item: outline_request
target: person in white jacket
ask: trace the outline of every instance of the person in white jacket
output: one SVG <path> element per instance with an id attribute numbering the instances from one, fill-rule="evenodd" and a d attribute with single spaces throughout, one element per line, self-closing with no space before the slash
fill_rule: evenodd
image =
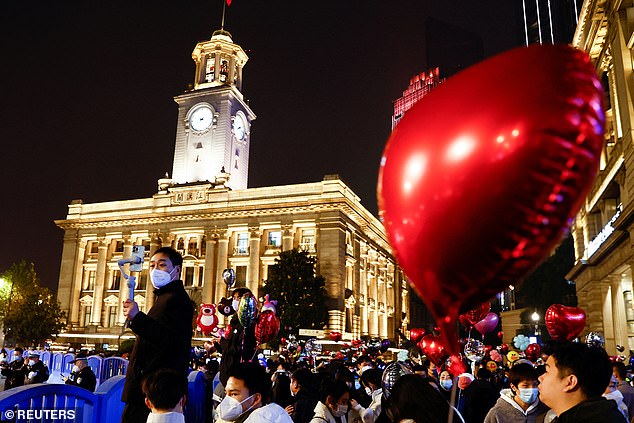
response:
<path id="1" fill-rule="evenodd" d="M 247 362 L 238 364 L 228 371 L 229 376 L 225 388 L 225 397 L 216 408 L 219 418 L 215 421 L 219 423 L 293 423 L 287 412 L 280 405 L 273 403 L 268 403 L 271 386 L 271 381 L 263 367 L 256 363 Z"/>
<path id="2" fill-rule="evenodd" d="M 380 414 L 381 412 L 381 403 L 382 393 L 381 384 L 382 372 L 381 370 L 372 368 L 364 371 L 360 378 L 361 382 L 365 389 L 367 394 L 371 397 L 371 404 L 366 408 L 362 407 L 355 399 L 350 400 L 351 407 L 358 413 L 364 423 L 374 423 Z"/>
<path id="3" fill-rule="evenodd" d="M 320 391 L 320 400 L 317 404 L 314 410 L 315 414 L 310 423 L 347 423 L 348 405 L 350 398 L 349 391 L 346 383 L 340 380 L 335 380 L 327 379 L 323 381 Z"/>
<path id="4" fill-rule="evenodd" d="M 616 377 L 612 374 L 611 380 L 603 395 L 601 395 L 607 399 L 615 401 L 620 411 L 628 422 L 630 421 L 627 405 L 624 402 L 624 397 L 622 393 L 618 389 L 618 381 Z"/>

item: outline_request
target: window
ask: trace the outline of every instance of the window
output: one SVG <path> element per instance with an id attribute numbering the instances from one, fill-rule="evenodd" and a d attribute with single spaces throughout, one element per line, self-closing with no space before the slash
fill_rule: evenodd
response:
<path id="1" fill-rule="evenodd" d="M 147 240 L 143 240 L 141 245 L 144 247 L 145 255 L 145 257 L 149 257 L 151 244 L 150 241 L 150 240 L 145 239 Z"/>
<path id="2" fill-rule="evenodd" d="M 91 270 L 91 271 L 88 272 L 88 277 L 86 289 L 87 290 L 91 291 L 95 289 L 96 271 Z"/>
<path id="3" fill-rule="evenodd" d="M 90 319 L 92 308 L 91 306 L 85 306 L 84 309 L 84 315 L 83 322 L 83 326 L 88 326 L 90 323 Z"/>
<path id="4" fill-rule="evenodd" d="M 137 280 L 137 284 L 135 288 L 135 290 L 141 291 L 145 291 L 147 283 L 148 277 L 148 270 L 143 270 L 140 276 Z"/>
<path id="5" fill-rule="evenodd" d="M 91 244 L 90 253 L 92 254 L 96 254 L 98 253 L 98 249 L 99 243 L 97 241 L 93 241 Z"/>
<path id="6" fill-rule="evenodd" d="M 195 255 L 199 254 L 198 253 L 198 242 L 196 238 L 194 238 L 190 240 L 188 246 L 188 254 Z"/>
<path id="7" fill-rule="evenodd" d="M 193 286 L 194 274 L 194 268 L 192 267 L 185 267 L 184 270 L 184 285 L 187 286 Z"/>
<path id="8" fill-rule="evenodd" d="M 113 276 L 112 283 L 110 289 L 111 290 L 117 290 L 117 292 L 120 288 L 121 282 L 121 273 L 118 269 L 113 272 Z"/>
<path id="9" fill-rule="evenodd" d="M 282 236 L 280 231 L 270 231 L 268 235 L 268 245 L 270 246 L 274 246 L 278 247 L 281 246 L 282 240 Z"/>
<path id="10" fill-rule="evenodd" d="M 215 55 L 212 55 L 207 57 L 206 61 L 205 72 L 205 82 L 211 82 L 214 80 L 215 76 Z"/>
<path id="11" fill-rule="evenodd" d="M 242 286 L 242 287 L 246 286 L 246 279 L 247 267 L 245 266 L 236 266 L 235 270 L 236 278 L 236 286 Z"/>
<path id="12" fill-rule="evenodd" d="M 221 82 L 226 82 L 226 81 L 228 77 L 228 69 L 229 63 L 227 60 L 223 59 L 221 61 L 220 67 L 219 78 Z"/>
<path id="13" fill-rule="evenodd" d="M 117 323 L 117 317 L 118 307 L 116 306 L 110 306 L 108 310 L 108 315 L 107 326 L 110 327 L 115 327 Z"/>
<path id="14" fill-rule="evenodd" d="M 315 229 L 306 229 L 302 231 L 301 238 L 300 249 L 304 251 L 311 252 L 315 252 Z"/>
<path id="15" fill-rule="evenodd" d="M 206 243 L 207 241 L 206 236 L 203 236 L 201 243 L 201 257 L 207 256 L 206 255 Z"/>
<path id="16" fill-rule="evenodd" d="M 116 241 L 115 249 L 115 253 L 123 253 L 124 247 L 124 242 L 122 241 Z"/>
<path id="17" fill-rule="evenodd" d="M 247 254 L 248 252 L 248 234 L 246 233 L 241 233 L 237 235 L 236 252 L 238 254 Z"/>
<path id="18" fill-rule="evenodd" d="M 177 243 L 177 250 L 184 250 L 184 239 L 182 238 L 180 238 Z"/>

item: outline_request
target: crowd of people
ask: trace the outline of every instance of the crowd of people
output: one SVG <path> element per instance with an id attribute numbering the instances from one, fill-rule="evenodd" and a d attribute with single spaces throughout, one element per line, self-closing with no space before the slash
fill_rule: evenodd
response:
<path id="1" fill-rule="evenodd" d="M 603 348 L 570 342 L 554 344 L 541 358 L 538 365 L 526 359 L 520 359 L 492 371 L 483 365 L 473 367 L 471 372 L 457 376 L 427 360 L 386 366 L 377 356 L 361 355 L 351 362 L 336 357 L 316 365 L 309 360 L 290 358 L 282 354 L 265 361 L 258 355 L 252 327 L 243 328 L 235 314 L 231 317 L 229 332 L 206 343 L 206 353 L 192 360 L 191 351 L 193 307 L 180 279 L 182 257 L 169 247 L 156 250 L 150 261 L 150 278 L 155 288 L 156 300 L 148 313 L 141 312 L 134 300 L 124 302 L 124 314 L 137 338 L 130 357 L 122 399 L 126 404 L 121 422 L 183 423 L 187 402 L 187 376 L 190 370 L 202 371 L 206 380 L 206 422 L 270 423 L 488 423 L 541 422 L 613 423 L 634 422 L 634 388 L 630 383 L 628 368 L 621 362 L 612 362 Z M 29 354 L 27 363 L 20 348 L 15 349 L 16 358 L 2 364 L 2 374 L 6 376 L 5 386 L 12 387 L 45 381 L 49 374 L 36 354 Z M 94 390 L 94 377 L 84 355 L 77 354 L 72 374 L 65 382 Z M 246 288 L 233 291 L 233 302 L 239 302 L 242 296 L 252 294 Z"/>

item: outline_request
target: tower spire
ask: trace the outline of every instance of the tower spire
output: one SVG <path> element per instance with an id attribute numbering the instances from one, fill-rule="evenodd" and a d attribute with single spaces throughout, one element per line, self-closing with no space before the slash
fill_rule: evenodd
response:
<path id="1" fill-rule="evenodd" d="M 221 30 L 224 30 L 225 14 L 227 2 L 226 2 L 223 0 L 223 8 L 221 24 Z"/>

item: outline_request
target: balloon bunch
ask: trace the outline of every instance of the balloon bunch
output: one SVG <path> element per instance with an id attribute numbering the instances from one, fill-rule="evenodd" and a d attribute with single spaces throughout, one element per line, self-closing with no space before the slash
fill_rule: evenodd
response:
<path id="1" fill-rule="evenodd" d="M 460 352 L 454 325 L 460 314 L 477 306 L 520 279 L 546 256 L 559 241 L 595 180 L 603 146 L 604 114 L 604 93 L 594 67 L 586 54 L 569 46 L 535 45 L 508 51 L 462 71 L 424 97 L 406 114 L 392 133 L 382 156 L 378 186 L 379 208 L 390 243 L 413 288 L 435 316 L 447 354 L 455 355 Z M 473 224 L 473 216 L 478 216 L 477 226 Z"/>

